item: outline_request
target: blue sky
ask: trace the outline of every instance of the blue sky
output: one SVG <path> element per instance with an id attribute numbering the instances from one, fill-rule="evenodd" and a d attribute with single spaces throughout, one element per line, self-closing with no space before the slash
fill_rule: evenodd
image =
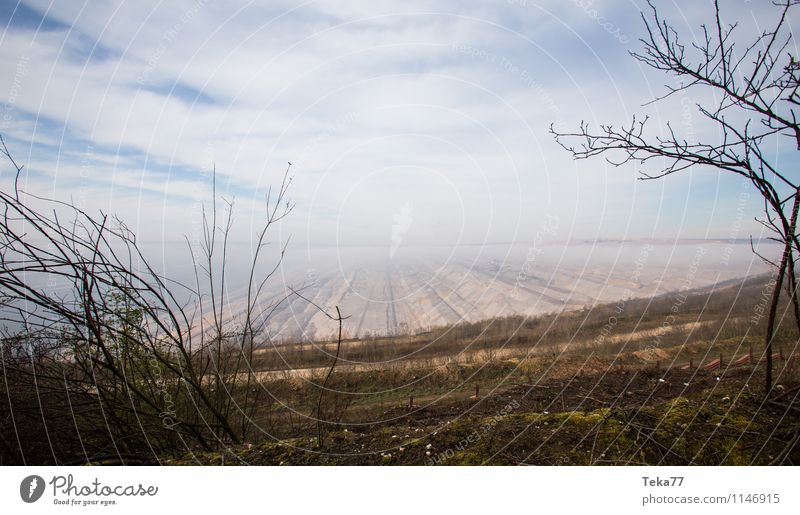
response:
<path id="1" fill-rule="evenodd" d="M 642 108 L 670 79 L 644 68 L 627 54 L 640 48 L 642 2 L 511 0 L 507 1 L 243 2 L 51 2 L 4 2 L 0 10 L 2 132 L 18 160 L 26 164 L 25 190 L 71 200 L 83 207 L 117 213 L 147 241 L 179 240 L 196 226 L 199 204 L 210 199 L 210 171 L 216 165 L 219 193 L 236 200 L 237 239 L 246 240 L 261 218 L 264 193 L 281 178 L 288 160 L 294 163 L 291 195 L 298 207 L 280 230 L 305 244 L 389 245 L 397 212 L 410 218 L 404 242 L 419 245 L 531 240 L 547 214 L 560 217 L 559 239 L 718 237 L 761 235 L 753 219 L 762 206 L 754 195 L 744 199 L 739 181 L 701 168 L 655 183 L 638 181 L 635 166 L 613 168 L 601 159 L 576 163 L 547 134 L 550 123 L 570 129 L 581 121 L 625 123 L 634 112 L 651 114 L 655 128 L 669 120 L 701 137 L 717 137 L 696 112 L 683 112 L 683 106 L 703 98 L 702 94 Z M 689 41 L 708 14 L 709 2 L 659 3 Z M 735 1 L 727 11 L 746 31 L 772 18 L 768 5 Z M 9 169 L 2 167 L 2 181 L 8 187 Z M 791 163 L 790 149 L 775 149 Z"/>

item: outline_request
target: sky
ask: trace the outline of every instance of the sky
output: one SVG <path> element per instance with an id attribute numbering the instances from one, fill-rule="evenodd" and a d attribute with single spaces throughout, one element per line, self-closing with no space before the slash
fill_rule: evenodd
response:
<path id="1" fill-rule="evenodd" d="M 717 137 L 692 107 L 704 94 L 694 91 L 658 104 L 643 106 L 674 79 L 643 66 L 628 54 L 641 49 L 641 1 L 546 0 L 468 1 L 442 0 L 212 2 L 55 2 L 27 0 L 2 2 L 0 41 L 0 131 L 17 161 L 26 165 L 21 187 L 28 192 L 69 201 L 92 212 L 116 213 L 146 242 L 172 242 L 197 232 L 202 206 L 211 202 L 214 173 L 217 195 L 234 204 L 235 241 L 249 241 L 264 217 L 264 198 L 291 163 L 293 213 L 279 225 L 280 236 L 302 246 L 420 246 L 532 241 L 553 218 L 559 230 L 547 236 L 562 241 L 632 238 L 745 238 L 762 234 L 754 219 L 763 207 L 754 193 L 737 179 L 708 169 L 693 169 L 660 181 L 639 181 L 636 165 L 614 167 L 601 158 L 577 162 L 553 141 L 548 128 L 575 129 L 583 119 L 592 124 L 629 122 L 632 115 L 648 114 L 656 128 L 669 121 L 689 136 Z M 710 2 L 659 2 L 659 6 L 690 43 L 708 18 Z M 746 34 L 775 17 L 769 2 L 726 2 L 726 15 Z M 7 189 L 13 177 L 8 163 L 2 163 L 0 179 Z M 791 162 L 792 147 L 774 149 L 781 162 Z"/>

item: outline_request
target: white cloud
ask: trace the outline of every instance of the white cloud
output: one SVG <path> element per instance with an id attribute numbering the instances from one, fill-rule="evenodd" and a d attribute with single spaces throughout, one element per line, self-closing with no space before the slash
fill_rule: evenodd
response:
<path id="1" fill-rule="evenodd" d="M 31 185 L 56 187 L 62 197 L 81 184 L 81 148 L 92 147 L 92 196 L 113 190 L 113 207 L 139 218 L 146 230 L 156 218 L 182 220 L 187 192 L 202 191 L 211 164 L 216 162 L 220 185 L 231 188 L 247 211 L 281 175 L 287 160 L 297 163 L 293 194 L 300 204 L 287 229 L 312 242 L 331 243 L 333 233 L 354 244 L 382 238 L 399 201 L 415 205 L 415 228 L 406 238 L 421 242 L 525 239 L 543 213 L 559 213 L 565 232 L 580 237 L 647 235 L 653 225 L 652 205 L 667 205 L 656 216 L 674 218 L 694 181 L 717 181 L 689 176 L 658 184 L 636 183 L 633 169 L 616 170 L 601 161 L 575 164 L 552 140 L 546 129 L 551 121 L 573 127 L 580 121 L 627 121 L 661 86 L 664 77 L 643 73 L 627 53 L 641 33 L 636 5 L 601 2 L 592 5 L 632 40 L 625 45 L 573 2 L 503 2 L 490 7 L 484 2 L 428 1 L 404 2 L 270 2 L 268 6 L 194 1 L 149 4 L 145 2 L 74 4 L 32 0 L 28 5 L 70 28 L 40 30 L 12 26 L 3 34 L 0 66 L 13 71 L 24 56 L 27 70 L 15 101 L 14 124 L 5 131 L 17 141 L 32 140 L 61 148 L 61 158 L 32 156 L 29 168 L 52 173 L 47 179 L 31 177 Z M 652 110 L 656 127 L 681 108 L 668 104 Z M 0 94 L 15 90 L 15 75 L 0 75 Z M 163 230 L 185 230 L 187 223 L 174 223 Z M 725 233 L 724 218 L 708 221 Z M 692 26 L 701 12 L 685 12 Z M 662 231 L 675 230 L 669 219 Z M 56 134 L 66 126 L 66 139 Z"/>

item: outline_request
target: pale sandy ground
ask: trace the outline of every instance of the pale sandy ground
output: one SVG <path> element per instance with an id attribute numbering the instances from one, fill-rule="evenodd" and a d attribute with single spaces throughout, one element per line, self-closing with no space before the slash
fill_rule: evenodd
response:
<path id="1" fill-rule="evenodd" d="M 473 248 L 390 259 L 375 250 L 353 252 L 353 257 L 343 256 L 337 249 L 335 259 L 321 259 L 326 266 L 300 267 L 296 273 L 286 271 L 270 287 L 264 299 L 278 298 L 287 292 L 289 286 L 296 288 L 306 285 L 302 293 L 332 314 L 336 305 L 347 318 L 344 324 L 345 336 L 350 338 L 423 332 L 433 327 L 511 315 L 531 316 L 575 310 L 595 304 L 637 297 L 642 298 L 684 289 L 710 286 L 730 279 L 767 272 L 766 266 L 752 254 L 749 245 L 716 241 L 675 244 L 635 242 L 543 247 L 532 253 L 530 247 Z M 318 341 L 331 339 L 338 326 L 312 305 L 296 297 L 281 304 L 266 323 L 267 334 L 274 341 Z M 234 291 L 228 297 L 231 312 L 243 309 L 243 291 Z"/>

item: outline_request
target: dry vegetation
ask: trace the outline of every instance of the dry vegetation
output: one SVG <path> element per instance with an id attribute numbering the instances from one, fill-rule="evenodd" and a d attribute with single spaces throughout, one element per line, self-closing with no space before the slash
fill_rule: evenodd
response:
<path id="1" fill-rule="evenodd" d="M 177 438 L 153 451 L 150 440 L 165 434 L 163 427 L 143 418 L 119 451 L 86 456 L 83 450 L 114 435 L 95 392 L 89 388 L 79 397 L 51 378 L 34 384 L 20 375 L 24 370 L 6 369 L 11 401 L 16 427 L 4 420 L 4 462 L 14 462 L 17 438 L 28 462 L 163 463 L 352 464 L 478 464 L 567 464 L 642 463 L 743 464 L 798 463 L 800 360 L 796 359 L 797 333 L 789 317 L 780 325 L 776 344 L 787 359 L 776 361 L 777 390 L 768 401 L 760 391 L 763 364 L 730 365 L 731 360 L 753 351 L 755 361 L 762 357 L 763 317 L 754 319 L 767 278 L 747 279 L 714 291 L 706 289 L 635 300 L 527 320 L 511 318 L 437 329 L 426 335 L 342 342 L 340 362 L 328 383 L 321 415 L 327 437 L 320 448 L 315 417 L 320 386 L 331 363 L 333 344 L 297 344 L 257 350 L 254 362 L 261 400 L 248 438 L 237 444 L 229 441 L 212 450 Z M 703 370 L 700 365 L 715 360 L 722 353 L 723 369 Z"/>
<path id="2" fill-rule="evenodd" d="M 346 342 L 341 355 L 395 360 L 367 372 L 354 365 L 341 365 L 333 386 L 341 403 L 327 414 L 331 433 L 323 448 L 317 446 L 306 418 L 317 375 L 270 380 L 263 384 L 281 398 L 283 406 L 274 408 L 268 424 L 270 437 L 260 444 L 211 453 L 193 452 L 168 463 L 345 464 L 635 464 L 796 464 L 800 460 L 798 387 L 800 379 L 796 329 L 791 319 L 780 325 L 776 343 L 784 357 L 776 360 L 777 391 L 766 401 L 759 388 L 763 380 L 763 317 L 754 319 L 766 281 L 763 276 L 733 284 L 716 291 L 702 290 L 599 306 L 589 310 L 528 320 L 506 319 L 440 329 L 429 334 L 397 339 L 397 348 L 390 348 L 392 339 Z M 324 358 L 305 347 L 288 346 L 270 351 L 275 354 Z M 656 339 L 645 335 L 673 314 L 677 319 Z M 442 364 L 439 360 L 476 346 L 470 359 Z M 603 343 L 596 339 L 612 316 L 617 318 L 612 332 Z M 752 351 L 755 363 L 732 366 L 731 361 Z M 723 355 L 723 369 L 699 367 Z"/>

